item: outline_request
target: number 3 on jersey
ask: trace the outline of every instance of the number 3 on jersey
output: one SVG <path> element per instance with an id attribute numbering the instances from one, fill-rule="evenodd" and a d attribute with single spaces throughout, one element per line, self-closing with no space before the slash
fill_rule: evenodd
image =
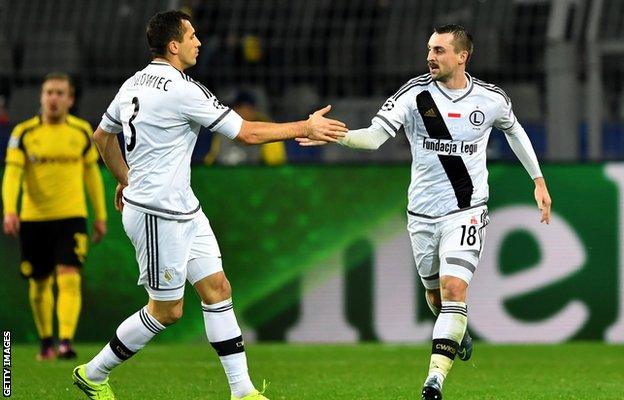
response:
<path id="1" fill-rule="evenodd" d="M 137 133 L 136 128 L 133 124 L 134 119 L 137 117 L 139 111 L 140 105 L 138 97 L 133 97 L 132 102 L 134 108 L 133 113 L 128 122 L 129 127 L 131 132 L 130 143 L 126 143 L 126 151 L 131 152 L 135 148 L 136 144 L 136 137 Z"/>

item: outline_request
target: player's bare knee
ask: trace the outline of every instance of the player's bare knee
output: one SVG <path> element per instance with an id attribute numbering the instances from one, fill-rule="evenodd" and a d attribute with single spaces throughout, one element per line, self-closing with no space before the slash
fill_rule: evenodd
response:
<path id="1" fill-rule="evenodd" d="M 171 301 L 163 302 L 150 302 L 148 305 L 148 312 L 159 322 L 164 325 L 167 326 L 171 325 L 175 323 L 182 317 L 183 313 L 183 301 L 181 300 L 170 302 Z"/>
<path id="2" fill-rule="evenodd" d="M 173 308 L 169 313 L 169 320 L 170 324 L 172 324 L 178 321 L 183 315 L 183 309 L 182 304 L 179 304 L 179 305 Z"/>
<path id="3" fill-rule="evenodd" d="M 217 294 L 224 300 L 229 298 L 233 295 L 232 294 L 231 286 L 228 279 L 224 277 L 222 281 L 220 283 L 217 290 L 216 289 L 216 294 Z"/>
<path id="4" fill-rule="evenodd" d="M 228 280 L 224 278 L 224 279 L 212 285 L 211 285 L 210 289 L 202 299 L 205 304 L 214 304 L 231 298 L 232 294 L 231 288 L 230 284 Z"/>
<path id="5" fill-rule="evenodd" d="M 458 278 L 452 277 L 446 277 L 446 279 L 441 279 L 441 299 L 448 301 L 464 301 L 466 296 L 467 286 L 466 282 Z"/>
<path id="6" fill-rule="evenodd" d="M 207 278 L 206 285 L 201 284 L 201 290 L 200 296 L 205 304 L 212 304 L 231 298 L 232 292 L 230 283 L 223 272 L 219 272 Z"/>
<path id="7" fill-rule="evenodd" d="M 166 326 L 172 325 L 178 321 L 182 317 L 183 313 L 183 309 L 181 305 L 178 307 L 174 307 L 163 312 L 159 314 L 156 318 L 160 323 Z"/>

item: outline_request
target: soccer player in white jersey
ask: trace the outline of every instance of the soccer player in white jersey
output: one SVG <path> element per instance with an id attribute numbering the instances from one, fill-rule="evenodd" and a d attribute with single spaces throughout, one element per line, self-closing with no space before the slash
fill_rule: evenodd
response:
<path id="1" fill-rule="evenodd" d="M 220 250 L 208 220 L 190 186 L 190 166 L 191 154 L 201 126 L 247 144 L 256 144 L 288 139 L 306 137 L 313 140 L 334 141 L 344 137 L 347 129 L 343 123 L 323 117 L 329 106 L 312 114 L 308 120 L 282 124 L 246 121 L 229 108 L 222 105 L 209 90 L 182 72 L 196 63 L 200 45 L 188 15 L 178 11 L 157 13 L 147 24 L 147 38 L 154 60 L 125 82 L 103 116 L 94 138 L 105 162 L 119 183 L 115 198 L 116 207 L 122 211 L 124 228 L 135 248 L 140 271 L 138 283 L 144 286 L 149 296 L 148 304 L 120 324 L 110 342 L 89 362 L 75 368 L 72 375 L 75 383 L 90 399 L 115 399 L 107 378 L 113 368 L 125 361 L 146 345 L 152 338 L 181 317 L 185 281 L 189 281 L 200 296 L 207 338 L 219 356 L 230 386 L 232 400 L 261 400 L 267 398 L 253 386 L 249 376 L 242 335 L 233 310 L 230 285 L 222 269 Z M 127 163 L 123 159 L 116 136 L 123 130 Z"/>
<path id="2" fill-rule="evenodd" d="M 487 210 L 488 190 L 486 160 L 486 147 L 492 127 L 502 130 L 512 149 L 535 183 L 534 197 L 541 212 L 541 222 L 550 223 L 551 200 L 534 151 L 526 133 L 513 114 L 510 99 L 500 88 L 472 77 L 464 71 L 473 49 L 472 38 L 463 27 L 456 25 L 444 25 L 436 28 L 429 40 L 427 58 L 429 73 L 410 80 L 385 102 L 368 128 L 349 131 L 340 144 L 353 148 L 374 150 L 403 129 L 409 140 L 413 159 L 408 197 L 408 229 L 411 239 L 415 262 L 426 292 L 426 299 L 432 311 L 437 317 L 433 332 L 432 352 L 428 374 L 422 392 L 422 399 L 442 399 L 442 385 L 457 354 L 463 361 L 471 357 L 472 341 L 466 331 L 467 321 L 466 295 L 468 286 L 477 267 L 483 244 L 485 228 L 489 221 Z M 296 139 L 304 146 L 322 145 L 326 142 L 307 139 Z"/>

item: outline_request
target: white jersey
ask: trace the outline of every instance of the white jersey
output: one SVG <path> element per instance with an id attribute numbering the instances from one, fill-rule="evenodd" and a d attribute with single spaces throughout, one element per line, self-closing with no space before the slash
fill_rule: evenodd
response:
<path id="1" fill-rule="evenodd" d="M 387 100 L 373 119 L 373 123 L 380 125 L 393 137 L 403 128 L 410 143 L 412 155 L 411 181 L 408 194 L 408 213 L 425 218 L 438 218 L 461 210 L 483 205 L 487 202 L 489 194 L 486 163 L 486 149 L 492 126 L 506 131 L 516 123 L 510 100 L 504 92 L 496 86 L 482 82 L 467 75 L 468 87 L 459 93 L 453 93 L 433 80 L 430 74 L 425 74 L 409 81 Z"/>
<path id="2" fill-rule="evenodd" d="M 243 119 L 231 109 L 222 105 L 209 90 L 166 62 L 154 61 L 125 82 L 103 116 L 100 127 L 107 132 L 117 133 L 123 130 L 127 162 L 129 166 L 128 185 L 123 194 L 124 205 L 143 212 L 171 219 L 192 219 L 200 210 L 200 205 L 190 186 L 190 163 L 192 153 L 201 125 L 232 139 L 238 136 Z"/>

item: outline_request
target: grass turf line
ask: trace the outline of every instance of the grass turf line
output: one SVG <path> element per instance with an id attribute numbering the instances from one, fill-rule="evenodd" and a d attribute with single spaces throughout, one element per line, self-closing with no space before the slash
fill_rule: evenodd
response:
<path id="1" fill-rule="evenodd" d="M 251 344 L 247 346 L 250 370 L 255 383 L 260 387 L 263 377 L 271 382 L 267 395 L 272 400 L 418 400 L 428 364 L 430 346 L 402 346 L 375 344 L 333 345 Z M 444 388 L 444 399 L 481 400 L 597 399 L 614 400 L 624 398 L 624 346 L 595 343 L 576 343 L 556 345 L 532 345 L 502 346 L 477 343 L 473 357 L 468 363 L 457 360 Z M 120 400 L 141 399 L 155 400 L 166 399 L 230 399 L 226 380 L 216 355 L 207 343 L 171 345 L 153 343 L 112 373 L 111 385 Z M 12 364 L 12 399 L 74 399 L 87 398 L 72 386 L 70 374 L 73 366 L 86 361 L 100 349 L 101 345 L 77 345 L 78 362 L 67 361 L 37 362 L 35 358 L 37 347 L 33 345 L 14 345 Z"/>

